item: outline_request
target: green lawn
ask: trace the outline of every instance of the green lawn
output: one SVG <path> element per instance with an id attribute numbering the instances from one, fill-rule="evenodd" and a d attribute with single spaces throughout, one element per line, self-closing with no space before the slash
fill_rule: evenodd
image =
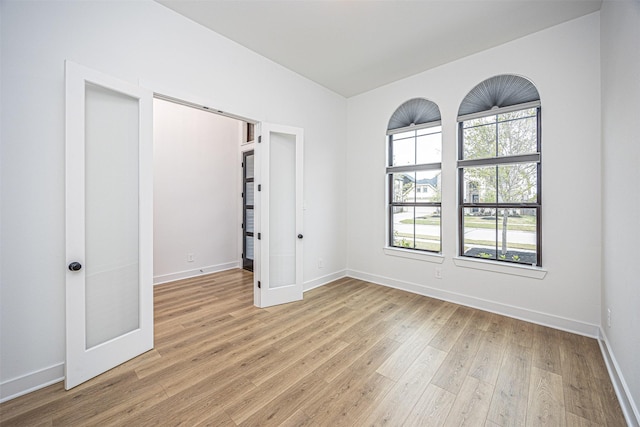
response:
<path id="1" fill-rule="evenodd" d="M 440 236 L 424 235 L 417 234 L 415 239 L 426 240 L 426 242 L 417 241 L 417 246 L 419 249 L 423 249 L 439 251 L 441 246 L 436 242 L 440 240 Z M 536 249 L 536 244 L 518 243 L 508 242 L 508 249 L 517 249 L 535 251 Z M 480 246 L 495 247 L 496 242 L 487 240 L 479 240 L 465 239 L 465 245 L 473 245 Z M 408 242 L 413 240 L 413 235 L 408 233 L 401 233 L 397 232 L 394 237 L 394 244 L 398 246 L 403 246 L 400 242 L 402 238 L 406 238 Z"/>
<path id="2" fill-rule="evenodd" d="M 507 226 L 509 230 L 527 231 L 536 232 L 536 216 L 530 216 L 509 217 Z M 495 229 L 496 225 L 496 221 L 495 217 L 489 217 L 465 215 L 464 220 L 464 226 L 470 228 L 480 228 Z M 428 217 L 420 217 L 416 219 L 415 223 L 419 225 L 440 225 L 440 217 Z M 401 221 L 401 223 L 408 224 L 414 224 L 414 219 L 406 219 Z M 502 223 L 502 218 L 498 218 L 498 225 L 501 229 Z"/>

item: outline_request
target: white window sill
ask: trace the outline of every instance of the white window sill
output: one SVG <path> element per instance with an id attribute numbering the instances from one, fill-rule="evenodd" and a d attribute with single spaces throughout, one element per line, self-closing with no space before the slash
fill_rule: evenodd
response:
<path id="1" fill-rule="evenodd" d="M 386 255 L 394 256 L 399 257 L 417 260 L 428 262 L 442 264 L 444 261 L 444 257 L 440 254 L 405 249 L 386 247 L 382 249 Z"/>
<path id="2" fill-rule="evenodd" d="M 455 265 L 461 267 L 494 272 L 538 279 L 543 279 L 546 275 L 548 271 L 538 267 L 512 264 L 508 264 L 497 261 L 483 260 L 479 260 L 467 257 L 454 257 L 453 261 Z"/>

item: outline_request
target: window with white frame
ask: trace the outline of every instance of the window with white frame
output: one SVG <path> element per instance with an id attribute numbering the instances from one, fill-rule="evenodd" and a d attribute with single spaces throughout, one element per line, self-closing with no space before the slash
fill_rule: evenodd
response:
<path id="1" fill-rule="evenodd" d="M 461 104 L 458 115 L 458 194 L 459 252 L 461 256 L 520 264 L 541 266 L 541 110 L 539 94 L 533 83 L 523 77 L 512 75 L 500 75 L 484 81 L 471 90 Z"/>
<path id="2" fill-rule="evenodd" d="M 386 168 L 387 182 L 387 192 L 388 246 L 419 251 L 441 252 L 441 226 L 440 222 L 441 204 L 441 163 L 442 135 L 439 109 L 435 103 L 421 98 L 415 98 L 404 103 L 395 111 L 390 120 L 387 131 L 388 139 L 388 152 Z"/>

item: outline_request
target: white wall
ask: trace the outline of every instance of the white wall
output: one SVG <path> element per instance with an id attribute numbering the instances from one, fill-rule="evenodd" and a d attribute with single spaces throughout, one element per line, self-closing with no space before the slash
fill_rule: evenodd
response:
<path id="1" fill-rule="evenodd" d="M 2 231 L 2 276 L 0 318 L 0 399 L 60 378 L 63 374 L 64 346 L 64 283 L 66 271 L 64 228 L 64 63 L 67 59 L 132 82 L 151 82 L 150 89 L 167 88 L 209 101 L 211 106 L 249 118 L 305 128 L 305 261 L 304 280 L 308 288 L 344 273 L 346 256 L 345 169 L 346 102 L 343 98 L 149 0 L 123 2 L 117 1 L 0 1 L 2 113 L 1 134 Z M 318 257 L 324 258 L 325 269 L 317 269 Z"/>
<path id="2" fill-rule="evenodd" d="M 348 245 L 348 274 L 390 285 L 595 336 L 600 322 L 600 283 L 601 231 L 599 14 L 595 13 L 393 83 L 348 100 Z M 452 262 L 457 253 L 456 165 L 456 117 L 460 102 L 475 85 L 492 76 L 507 73 L 522 75 L 532 80 L 539 90 L 542 104 L 542 226 L 543 266 L 547 273 L 543 280 L 460 267 Z M 424 97 L 437 103 L 441 110 L 443 127 L 442 239 L 444 263 L 438 264 L 386 255 L 383 251 L 385 243 L 385 131 L 390 116 L 400 104 L 413 97 Z M 442 279 L 434 279 L 435 267 L 442 268 Z"/>
<path id="3" fill-rule="evenodd" d="M 154 107 L 154 283 L 160 283 L 239 266 L 241 252 L 238 248 L 238 237 L 241 233 L 237 207 L 241 194 L 240 146 L 242 135 L 242 122 L 231 118 L 161 100 L 155 99 Z M 192 260 L 188 260 L 188 254 L 194 255 Z"/>
<path id="4" fill-rule="evenodd" d="M 640 1 L 610 1 L 603 1 L 601 13 L 602 113 L 602 134 L 603 194 L 602 198 L 603 220 L 602 328 L 610 351 L 624 382 L 631 406 L 635 412 L 635 425 L 640 424 L 640 366 L 638 362 L 640 353 L 640 263 L 636 260 L 640 238 L 640 228 L 637 223 L 640 216 L 640 192 L 637 187 L 640 180 L 640 140 L 638 128 L 640 120 Z M 611 327 L 607 326 L 607 309 L 611 309 Z"/>

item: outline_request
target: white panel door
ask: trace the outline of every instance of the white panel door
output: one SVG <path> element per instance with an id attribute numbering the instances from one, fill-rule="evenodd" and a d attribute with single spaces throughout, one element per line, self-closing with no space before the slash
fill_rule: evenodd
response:
<path id="1" fill-rule="evenodd" d="M 255 244 L 254 285 L 254 302 L 259 308 L 301 300 L 303 296 L 303 167 L 303 129 L 266 123 L 259 123 L 258 128 L 258 142 L 255 149 L 255 204 L 255 222 L 257 227 L 254 239 Z"/>
<path id="2" fill-rule="evenodd" d="M 66 65 L 66 340 L 65 387 L 69 389 L 153 348 L 152 228 L 152 92 L 68 61 Z"/>

